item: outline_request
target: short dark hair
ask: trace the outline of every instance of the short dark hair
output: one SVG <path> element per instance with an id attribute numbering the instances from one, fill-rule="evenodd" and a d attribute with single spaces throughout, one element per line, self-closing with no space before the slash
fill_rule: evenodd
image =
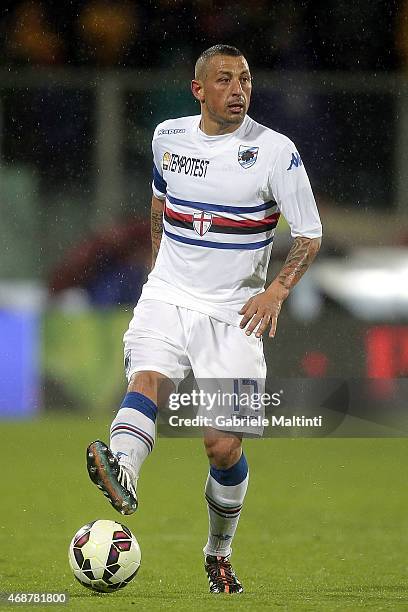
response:
<path id="1" fill-rule="evenodd" d="M 224 55 L 236 57 L 240 57 L 244 55 L 239 49 L 233 46 L 229 45 L 221 44 L 217 44 L 203 51 L 197 60 L 195 66 L 195 78 L 199 77 L 201 73 L 203 68 L 209 59 L 217 55 Z"/>

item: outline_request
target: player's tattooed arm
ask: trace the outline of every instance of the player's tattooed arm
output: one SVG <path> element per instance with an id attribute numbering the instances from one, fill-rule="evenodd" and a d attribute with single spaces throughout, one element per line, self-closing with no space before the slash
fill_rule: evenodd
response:
<path id="1" fill-rule="evenodd" d="M 266 290 L 250 299 L 243 307 L 240 312 L 243 316 L 240 325 L 241 329 L 246 327 L 246 334 L 250 336 L 256 329 L 255 336 L 260 338 L 270 324 L 269 337 L 275 337 L 278 317 L 283 303 L 292 288 L 300 279 L 312 263 L 320 248 L 321 238 L 296 237 L 283 266 L 279 273 Z"/>
<path id="2" fill-rule="evenodd" d="M 321 244 L 321 238 L 316 238 L 296 237 L 294 241 L 284 264 L 277 277 L 278 282 L 284 287 L 289 290 L 297 283 L 309 267 L 316 256 Z"/>
<path id="3" fill-rule="evenodd" d="M 159 249 L 162 237 L 163 229 L 163 201 L 153 196 L 152 198 L 151 211 L 151 231 L 152 253 L 152 269 L 154 267 Z"/>

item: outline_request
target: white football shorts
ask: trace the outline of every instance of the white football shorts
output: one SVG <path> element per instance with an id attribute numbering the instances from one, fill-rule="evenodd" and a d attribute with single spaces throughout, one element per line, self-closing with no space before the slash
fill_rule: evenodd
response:
<path id="1" fill-rule="evenodd" d="M 161 373 L 174 381 L 176 385 L 192 371 L 199 387 L 212 391 L 219 390 L 228 394 L 237 390 L 237 384 L 243 389 L 254 391 L 255 384 L 257 393 L 263 393 L 266 370 L 262 338 L 256 338 L 254 334 L 247 336 L 245 330 L 213 318 L 206 314 L 157 300 L 146 299 L 136 304 L 133 317 L 124 336 L 124 342 L 126 374 L 129 381 L 135 372 L 151 370 Z M 217 424 L 217 429 L 244 432 L 261 436 L 263 430 L 262 426 L 256 427 L 252 424 L 231 427 Z M 234 416 L 254 415 L 253 409 L 249 406 L 232 407 L 230 411 Z M 261 408 L 255 413 L 261 418 L 265 411 Z M 228 417 L 229 409 L 223 405 L 222 409 Z M 205 414 L 205 408 L 199 414 Z"/>

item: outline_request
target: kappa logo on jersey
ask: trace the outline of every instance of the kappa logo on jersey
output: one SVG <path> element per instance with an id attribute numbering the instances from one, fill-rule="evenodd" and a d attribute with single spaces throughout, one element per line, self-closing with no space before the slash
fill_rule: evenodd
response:
<path id="1" fill-rule="evenodd" d="M 202 237 L 210 228 L 212 224 L 213 216 L 211 213 L 207 213 L 203 211 L 193 213 L 193 226 L 195 231 Z"/>
<path id="2" fill-rule="evenodd" d="M 257 160 L 258 152 L 260 147 L 248 147 L 244 145 L 240 145 L 238 153 L 238 161 L 241 166 L 246 169 L 254 165 Z"/>
<path id="3" fill-rule="evenodd" d="M 191 157 L 181 156 L 175 153 L 165 152 L 162 161 L 163 170 L 167 170 L 178 174 L 182 173 L 189 176 L 205 178 L 210 161 L 207 159 L 203 159 Z"/>
<path id="4" fill-rule="evenodd" d="M 288 166 L 287 171 L 291 170 L 294 166 L 296 168 L 303 165 L 300 155 L 297 151 L 296 153 L 292 153 L 292 155 L 289 167 Z"/>
<path id="5" fill-rule="evenodd" d="M 177 129 L 160 129 L 158 132 L 158 136 L 163 135 L 174 135 L 184 133 L 186 132 L 186 129 L 182 129 L 181 128 Z"/>

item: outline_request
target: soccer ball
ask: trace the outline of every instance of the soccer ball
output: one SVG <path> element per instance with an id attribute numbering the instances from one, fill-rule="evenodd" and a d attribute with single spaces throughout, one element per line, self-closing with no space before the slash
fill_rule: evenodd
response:
<path id="1" fill-rule="evenodd" d="M 120 523 L 110 520 L 96 520 L 85 525 L 75 534 L 70 544 L 68 554 L 70 566 L 76 579 L 85 587 L 102 592 L 110 592 L 124 587 L 135 577 L 139 569 L 141 560 L 141 553 L 139 545 L 135 537 L 127 527 Z"/>

